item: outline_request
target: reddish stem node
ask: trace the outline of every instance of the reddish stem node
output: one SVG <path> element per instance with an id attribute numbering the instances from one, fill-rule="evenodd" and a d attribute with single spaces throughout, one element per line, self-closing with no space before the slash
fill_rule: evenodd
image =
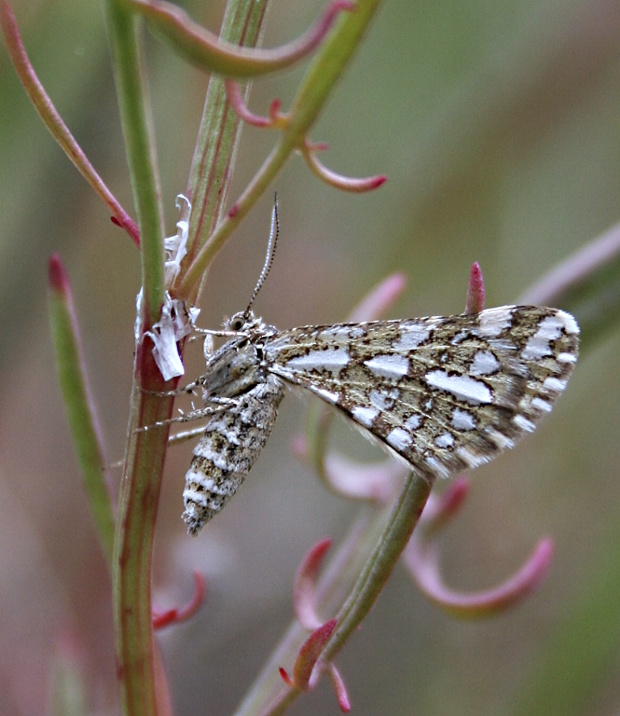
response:
<path id="1" fill-rule="evenodd" d="M 320 657 L 322 651 L 336 627 L 337 623 L 337 619 L 330 619 L 314 631 L 303 644 L 300 650 L 293 669 L 293 680 L 296 688 L 302 691 L 310 691 L 316 684 L 318 673 L 314 675 L 314 669 Z"/>
<path id="2" fill-rule="evenodd" d="M 316 613 L 315 592 L 317 579 L 319 570 L 325 555 L 331 544 L 331 539 L 323 539 L 314 545 L 305 556 L 298 569 L 295 581 L 293 598 L 296 616 L 304 628 L 310 630 L 317 628 L 322 624 Z"/>
<path id="3" fill-rule="evenodd" d="M 338 705 L 340 709 L 343 713 L 347 713 L 351 710 L 351 706 L 346 687 L 342 678 L 342 677 L 334 664 L 329 664 L 327 667 L 327 672 L 334 688 Z"/>
<path id="4" fill-rule="evenodd" d="M 465 313 L 478 313 L 484 310 L 485 306 L 485 290 L 484 281 L 481 268 L 478 262 L 474 262 L 470 271 L 466 298 Z"/>
<path id="5" fill-rule="evenodd" d="M 294 681 L 292 679 L 288 673 L 283 667 L 279 667 L 279 673 L 282 679 L 288 686 L 292 688 L 296 688 Z"/>
<path id="6" fill-rule="evenodd" d="M 48 271 L 48 277 L 50 288 L 59 294 L 66 295 L 70 293 L 70 285 L 68 277 L 61 260 L 59 256 L 55 253 L 49 258 Z"/>
<path id="7" fill-rule="evenodd" d="M 360 193 L 375 189 L 382 185 L 388 178 L 384 175 L 379 175 L 362 178 L 353 178 L 344 176 L 332 171 L 320 162 L 316 156 L 318 150 L 316 146 L 306 142 L 303 147 L 298 148 L 310 169 L 317 177 L 321 179 L 329 185 L 342 190 L 355 193 Z"/>
<path id="8" fill-rule="evenodd" d="M 159 613 L 154 612 L 153 617 L 153 628 L 157 630 L 172 624 L 177 624 L 187 620 L 195 614 L 202 603 L 205 595 L 205 582 L 204 578 L 198 571 L 194 570 L 193 574 L 195 586 L 194 594 L 189 602 L 184 606 L 180 608 L 175 608 Z"/>
<path id="9" fill-rule="evenodd" d="M 279 111 L 281 104 L 280 99 L 274 99 L 270 105 L 269 116 L 265 117 L 256 114 L 250 111 L 246 104 L 238 83 L 236 81 L 228 79 L 225 84 L 227 99 L 235 114 L 243 121 L 250 125 L 262 128 L 274 128 L 278 127 L 283 128 L 287 121 L 287 116 Z"/>

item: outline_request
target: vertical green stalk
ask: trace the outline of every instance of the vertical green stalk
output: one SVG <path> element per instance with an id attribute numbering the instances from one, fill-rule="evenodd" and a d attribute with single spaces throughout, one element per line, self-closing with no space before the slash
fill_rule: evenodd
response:
<path id="1" fill-rule="evenodd" d="M 171 712 L 164 681 L 164 673 L 153 638 L 151 596 L 151 569 L 155 523 L 168 435 L 167 426 L 138 432 L 140 427 L 167 420 L 171 414 L 173 399 L 155 395 L 165 387 L 153 358 L 151 340 L 145 334 L 159 318 L 164 292 L 163 224 L 152 125 L 141 62 L 137 21 L 119 0 L 108 0 L 108 17 L 123 129 L 141 233 L 143 288 L 139 339 L 136 346 L 131 412 L 124 472 L 120 494 L 113 569 L 117 668 L 123 714 L 160 715 Z M 239 133 L 239 123 L 225 104 L 221 79 L 212 78 L 189 191 L 200 225 L 213 226 L 227 194 Z M 267 0 L 233 0 L 226 15 L 229 38 L 244 43 L 258 38 Z"/>
<path id="2" fill-rule="evenodd" d="M 140 39 L 141 21 L 127 9 L 122 0 L 107 0 L 107 16 L 115 79 L 126 152 L 141 238 L 142 283 L 145 303 L 150 325 L 158 320 L 164 296 L 164 284 L 163 247 L 164 223 L 152 117 L 145 71 L 143 67 Z"/>
<path id="3" fill-rule="evenodd" d="M 190 295 L 200 281 L 205 269 L 233 231 L 247 214 L 289 158 L 306 140 L 310 128 L 325 105 L 338 80 L 360 43 L 363 36 L 380 5 L 380 0 L 358 0 L 354 12 L 343 14 L 319 48 L 300 85 L 289 114 L 289 119 L 275 146 L 261 167 L 235 203 L 235 217 L 228 216 L 219 223 L 206 242 L 201 241 L 199 251 L 192 251 L 187 258 L 192 264 L 179 276 L 178 287 L 183 296 Z M 196 229 L 196 222 L 202 221 L 194 210 L 190 233 L 190 237 Z M 201 167 L 195 165 L 196 174 L 204 182 L 205 172 Z"/>
<path id="4" fill-rule="evenodd" d="M 198 251 L 204 244 L 221 218 L 228 199 L 231 179 L 241 133 L 242 123 L 228 103 L 224 78 L 214 74 L 210 81 L 188 182 L 187 192 L 193 204 L 190 220 L 188 254 L 180 274 L 180 279 Z M 254 47 L 260 42 L 269 0 L 235 0 L 229 2 L 222 26 L 221 39 L 247 47 Z M 195 300 L 200 285 L 198 281 L 186 295 L 182 292 L 183 298 Z M 246 99 L 249 94 L 251 83 L 246 84 Z"/>
<path id="5" fill-rule="evenodd" d="M 160 400 L 154 395 L 144 393 L 140 388 L 157 389 L 163 383 L 153 359 L 150 341 L 138 341 L 134 368 L 134 386 L 124 473 L 120 490 L 113 565 L 113 589 L 117 668 L 120 690 L 121 709 L 124 714 L 165 714 L 164 704 L 158 703 L 152 625 L 151 590 L 151 566 L 155 523 L 168 430 L 158 430 L 136 434 L 136 427 L 169 418 L 173 400 Z M 126 152 L 141 236 L 142 284 L 143 290 L 140 324 L 140 336 L 158 320 L 164 297 L 163 217 L 151 116 L 139 40 L 139 23 L 120 0 L 107 0 L 107 20 Z"/>
<path id="6" fill-rule="evenodd" d="M 108 567 L 112 568 L 115 522 L 111 495 L 106 483 L 103 467 L 106 463 L 104 448 L 94 402 L 91 393 L 81 346 L 80 333 L 70 285 L 59 258 L 53 255 L 49 265 L 49 305 L 51 332 L 54 345 L 58 376 L 76 453 L 81 470 L 83 483 L 95 523 L 98 536 Z"/>

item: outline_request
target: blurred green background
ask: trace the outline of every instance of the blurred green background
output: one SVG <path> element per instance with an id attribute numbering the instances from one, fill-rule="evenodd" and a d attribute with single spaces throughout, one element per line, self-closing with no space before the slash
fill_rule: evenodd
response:
<path id="1" fill-rule="evenodd" d="M 298 157 L 275 182 L 280 204 L 281 240 L 274 268 L 255 306 L 258 313 L 278 327 L 341 321 L 369 288 L 393 270 L 405 272 L 410 282 L 391 318 L 462 311 L 470 264 L 478 259 L 485 274 L 488 306 L 509 303 L 556 263 L 618 221 L 620 213 L 620 2 L 605 0 L 392 0 L 385 5 L 311 136 L 330 145 L 321 158 L 331 169 L 353 176 L 386 173 L 389 181 L 376 192 L 353 196 L 330 189 L 312 176 Z M 41 713 L 50 691 L 50 674 L 60 658 L 76 664 L 86 682 L 89 713 L 114 713 L 114 663 L 109 580 L 91 524 L 57 387 L 47 323 L 46 274 L 49 255 L 58 251 L 70 274 L 110 464 L 122 458 L 132 364 L 134 308 L 140 280 L 138 253 L 46 132 L 29 104 L 2 49 L 0 71 L 0 391 L 0 687 L 3 715 Z M 620 627 L 619 334 L 616 330 L 587 346 L 566 394 L 537 434 L 477 473 L 466 510 L 442 538 L 442 558 L 448 583 L 467 590 L 491 586 L 517 568 L 541 535 L 553 535 L 557 554 L 550 576 L 529 600 L 498 618 L 471 623 L 452 620 L 427 603 L 399 569 L 361 630 L 338 660 L 356 714 L 611 714 L 620 710 Z M 236 500 L 195 540 L 186 536 L 180 517 L 182 484 L 192 446 L 171 450 L 162 497 L 156 557 L 156 605 L 166 609 L 190 598 L 193 567 L 207 574 L 207 602 L 193 622 L 160 633 L 177 714 L 230 714 L 292 616 L 293 570 L 312 543 L 325 536 L 341 537 L 360 507 L 328 494 L 290 454 L 290 439 L 303 428 L 304 404 L 289 396 L 270 442 Z M 133 215 L 101 5 L 67 0 L 15 0 L 15 12 L 34 66 L 63 117 L 108 185 Z M 208 79 L 149 36 L 146 44 L 169 234 L 177 219 L 173 198 L 184 189 Z M 213 327 L 246 304 L 263 261 L 273 197 L 267 196 L 221 253 L 203 298 L 200 325 Z M 311 23 L 324 3 L 293 0 L 272 3 L 265 43 L 270 47 L 294 37 Z M 249 128 L 243 135 L 232 198 L 241 191 L 275 140 L 271 132 Z M 263 114 L 275 96 L 287 107 L 304 67 L 255 84 L 250 105 Z M 328 681 L 294 705 L 293 715 L 337 713 Z M 333 444 L 372 459 L 379 455 L 347 427 L 337 426 Z M 184 4 L 194 17 L 216 30 L 222 18 L 222 2 Z M 200 373 L 200 348 L 189 348 L 188 376 Z"/>

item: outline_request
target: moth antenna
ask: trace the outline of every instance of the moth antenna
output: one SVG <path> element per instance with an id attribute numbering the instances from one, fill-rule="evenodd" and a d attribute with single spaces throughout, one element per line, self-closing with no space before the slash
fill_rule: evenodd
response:
<path id="1" fill-rule="evenodd" d="M 268 275 L 272 265 L 275 255 L 279 233 L 278 203 L 277 192 L 274 196 L 274 204 L 271 221 L 270 234 L 265 261 L 257 282 L 254 289 L 248 305 L 243 315 L 248 316 L 252 308 L 254 302 Z"/>

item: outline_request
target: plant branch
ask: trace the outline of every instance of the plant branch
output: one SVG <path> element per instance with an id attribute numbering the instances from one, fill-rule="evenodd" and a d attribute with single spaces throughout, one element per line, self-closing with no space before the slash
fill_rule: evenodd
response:
<path id="1" fill-rule="evenodd" d="M 208 263 L 203 266 L 194 283 L 180 285 L 187 268 L 213 231 L 217 223 L 221 219 L 228 197 L 241 132 L 242 124 L 226 100 L 225 79 L 214 74 L 210 81 L 188 182 L 187 195 L 191 198 L 193 207 L 190 219 L 187 256 L 173 290 L 176 295 L 195 303 Z M 267 0 L 237 0 L 229 3 L 222 27 L 222 36 L 226 41 L 253 46 L 260 42 L 268 4 Z M 246 97 L 250 90 L 249 84 L 245 89 Z"/>
<path id="2" fill-rule="evenodd" d="M 108 0 L 106 4 L 108 25 L 115 77 L 127 158 L 141 235 L 142 285 L 149 327 L 159 319 L 159 313 L 164 300 L 164 258 L 163 247 L 164 225 L 160 186 L 155 147 L 153 124 L 147 90 L 147 83 L 141 55 L 138 20 L 126 7 L 122 0 Z"/>
<path id="3" fill-rule="evenodd" d="M 52 256 L 49 265 L 49 283 L 50 289 L 49 304 L 51 331 L 54 344 L 59 383 L 61 388 L 77 457 L 81 468 L 83 481 L 100 543 L 109 568 L 112 569 L 115 521 L 112 498 L 104 477 L 105 453 L 94 402 L 90 389 L 81 347 L 80 334 L 70 284 L 58 256 Z"/>
<path id="4" fill-rule="evenodd" d="M 367 615 L 389 578 L 417 523 L 431 491 L 433 480 L 430 476 L 422 476 L 411 472 L 406 479 L 399 497 L 390 515 L 388 522 L 362 572 L 351 594 L 336 617 L 338 623 L 335 631 L 323 652 L 322 658 L 327 662 L 331 661 L 340 651 L 348 639 Z"/>
<path id="5" fill-rule="evenodd" d="M 377 599 L 407 543 L 428 498 L 432 485 L 427 479 L 410 473 L 406 479 L 398 499 L 392 508 L 386 524 L 386 510 L 364 510 L 330 561 L 316 588 L 316 613 L 331 614 L 342 605 L 335 617 L 337 625 L 321 656 L 321 663 L 329 664 L 356 630 Z M 235 716 L 251 716 L 256 713 L 273 715 L 282 713 L 302 693 L 277 680 L 278 667 L 297 659 L 297 653 L 306 633 L 299 622 L 295 621 L 291 625 L 258 676 L 242 703 L 235 712 Z M 345 585 L 353 582 L 354 586 L 343 606 L 342 593 Z"/>
<path id="6" fill-rule="evenodd" d="M 289 120 L 276 145 L 250 183 L 223 220 L 218 225 L 192 262 L 186 273 L 177 286 L 181 295 L 186 296 L 198 285 L 205 270 L 226 240 L 237 227 L 267 188 L 293 152 L 304 146 L 306 135 L 326 103 L 339 78 L 361 41 L 363 35 L 379 6 L 381 0 L 359 0 L 356 11 L 340 17 L 333 30 L 325 40 L 304 76 L 290 112 Z"/>
<path id="7" fill-rule="evenodd" d="M 126 0 L 132 8 L 149 20 L 149 24 L 183 56 L 199 68 L 226 76 L 249 78 L 267 74 L 290 67 L 310 52 L 320 43 L 340 12 L 344 10 L 355 10 L 355 3 L 338 0 L 331 2 L 326 11 L 306 33 L 289 44 L 273 49 L 252 49 L 224 40 L 193 21 L 188 14 L 173 4 L 159 0 Z"/>
<path id="8" fill-rule="evenodd" d="M 128 716 L 143 714 L 150 716 L 165 711 L 161 695 L 168 691 L 156 674 L 162 675 L 152 633 L 151 572 L 154 532 L 168 430 L 163 429 L 137 433 L 137 428 L 167 419 L 172 411 L 172 398 L 162 399 L 148 391 L 161 390 L 163 381 L 153 357 L 150 340 L 143 337 L 158 320 L 164 300 L 163 216 L 151 117 L 142 65 L 137 21 L 120 0 L 107 0 L 106 9 L 114 69 L 128 164 L 141 234 L 142 298 L 139 309 L 132 395 L 125 463 L 120 489 L 113 569 L 113 590 L 117 668 L 122 712 Z"/>
<path id="9" fill-rule="evenodd" d="M 40 117 L 54 138 L 74 165 L 110 210 L 118 225 L 125 229 L 138 247 L 140 242 L 138 227 L 107 187 L 90 162 L 62 119 L 40 81 L 30 61 L 23 44 L 12 8 L 8 0 L 0 0 L 0 23 L 8 50 L 16 72 L 24 88 Z"/>

